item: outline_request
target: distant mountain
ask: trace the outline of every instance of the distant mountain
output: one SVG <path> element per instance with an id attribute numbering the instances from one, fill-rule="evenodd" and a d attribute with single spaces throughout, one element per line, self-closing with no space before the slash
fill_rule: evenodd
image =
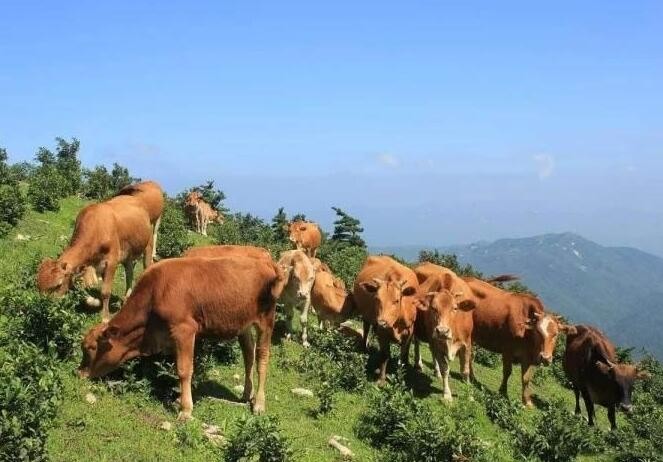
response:
<path id="1" fill-rule="evenodd" d="M 483 242 L 469 245 L 438 249 L 446 253 L 455 253 L 461 262 L 468 263 L 487 275 L 514 273 L 520 275 L 523 282 L 538 294 L 550 309 L 565 315 L 576 323 L 587 323 L 595 325 L 603 330 L 618 344 L 645 348 L 659 357 L 663 357 L 663 259 L 633 248 L 621 247 L 605 247 L 572 233 L 562 233 L 515 239 L 503 239 L 490 243 Z M 409 260 L 417 259 L 419 247 L 372 248 L 376 251 L 395 254 Z"/>

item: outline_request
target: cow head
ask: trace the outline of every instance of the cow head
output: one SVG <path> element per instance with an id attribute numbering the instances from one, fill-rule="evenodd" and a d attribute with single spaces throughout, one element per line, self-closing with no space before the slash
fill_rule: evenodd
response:
<path id="1" fill-rule="evenodd" d="M 375 278 L 369 281 L 361 282 L 360 287 L 374 297 L 376 302 L 376 318 L 377 330 L 386 334 L 395 341 L 400 343 L 402 339 L 408 338 L 411 334 L 416 314 L 416 308 L 413 297 L 417 289 L 404 280 L 393 281 Z"/>
<path id="2" fill-rule="evenodd" d="M 287 225 L 287 229 L 290 242 L 297 243 L 301 241 L 301 237 L 302 233 L 308 229 L 308 224 L 303 221 L 295 221 Z"/>
<path id="3" fill-rule="evenodd" d="M 105 323 L 101 323 L 91 328 L 85 336 L 81 344 L 83 356 L 79 371 L 80 377 L 97 377 L 102 376 L 110 372 L 116 368 L 122 363 L 139 355 L 138 349 L 127 346 L 121 337 L 120 332 L 118 327 Z"/>
<path id="4" fill-rule="evenodd" d="M 628 413 L 632 412 L 632 394 L 634 386 L 636 380 L 642 380 L 650 378 L 650 374 L 646 371 L 640 370 L 638 365 L 622 364 L 614 363 L 606 359 L 600 359 L 595 362 L 596 367 L 604 376 L 609 377 L 613 395 L 619 410 Z"/>
<path id="5" fill-rule="evenodd" d="M 279 262 L 280 267 L 284 274 L 287 282 L 285 290 L 291 294 L 294 294 L 300 301 L 307 300 L 310 296 L 311 290 L 315 281 L 315 269 L 306 255 L 300 251 L 290 251 L 292 252 L 286 259 L 282 258 Z"/>
<path id="6" fill-rule="evenodd" d="M 536 365 L 548 365 L 552 364 L 553 356 L 557 338 L 560 332 L 570 332 L 575 327 L 565 325 L 554 315 L 547 313 L 533 311 L 526 327 L 531 331 L 534 341 L 533 352 Z"/>
<path id="7" fill-rule="evenodd" d="M 185 205 L 191 206 L 195 206 L 203 197 L 201 193 L 198 191 L 192 191 L 186 195 L 185 201 Z"/>
<path id="8" fill-rule="evenodd" d="M 64 295 L 71 287 L 73 283 L 73 278 L 74 268 L 68 263 L 48 258 L 44 260 L 39 266 L 37 274 L 37 286 L 40 292 L 54 295 L 60 297 Z"/>

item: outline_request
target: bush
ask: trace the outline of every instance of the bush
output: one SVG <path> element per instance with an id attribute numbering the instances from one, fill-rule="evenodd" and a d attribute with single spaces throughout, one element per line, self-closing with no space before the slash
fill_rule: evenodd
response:
<path id="1" fill-rule="evenodd" d="M 493 368 L 497 367 L 501 361 L 501 356 L 497 353 L 492 352 L 476 345 L 473 345 L 473 361 L 486 367 Z"/>
<path id="2" fill-rule="evenodd" d="M 183 211 L 176 201 L 167 198 L 162 217 L 157 240 L 157 253 L 160 257 L 165 258 L 176 257 L 180 255 L 193 244 L 189 236 L 187 228 L 187 221 Z"/>
<path id="3" fill-rule="evenodd" d="M 263 220 L 250 214 L 236 213 L 225 217 L 223 224 L 217 226 L 213 233 L 215 240 L 218 244 L 229 245 L 250 245 L 268 247 L 276 242 L 272 228 Z"/>
<path id="4" fill-rule="evenodd" d="M 289 442 L 280 432 L 278 421 L 274 416 L 252 416 L 240 418 L 236 423 L 236 429 L 229 439 L 224 456 L 224 461 L 229 462 L 249 461 L 264 462 L 285 462 L 293 460 L 293 451 Z"/>
<path id="5" fill-rule="evenodd" d="M 319 251 L 319 258 L 328 264 L 334 274 L 340 278 L 345 283 L 347 288 L 351 290 L 353 286 L 355 278 L 368 256 L 366 249 L 359 247 L 336 243 L 331 241 L 327 241 L 321 247 Z"/>
<path id="6" fill-rule="evenodd" d="M 16 185 L 0 185 L 0 223 L 5 223 L 12 227 L 17 225 L 19 220 L 23 217 L 26 209 L 26 200 Z M 0 233 L 0 237 L 7 234 Z"/>
<path id="7" fill-rule="evenodd" d="M 46 460 L 45 445 L 48 431 L 57 412 L 62 385 L 54 356 L 46 354 L 38 347 L 27 342 L 19 341 L 13 336 L 8 343 L 5 337 L 0 345 L 0 461 L 35 461 Z"/>
<path id="8" fill-rule="evenodd" d="M 27 194 L 28 200 L 33 208 L 38 212 L 55 211 L 59 211 L 59 199 L 64 196 L 65 182 L 60 173 L 53 167 L 41 167 L 30 180 Z"/>
<path id="9" fill-rule="evenodd" d="M 128 169 L 114 162 L 112 171 L 109 173 L 108 169 L 104 166 L 100 165 L 91 170 L 84 170 L 83 174 L 85 178 L 84 191 L 84 196 L 90 199 L 99 200 L 107 199 L 115 194 L 122 188 L 137 180 L 129 175 Z"/>
<path id="10" fill-rule="evenodd" d="M 511 431 L 517 430 L 519 424 L 518 419 L 520 415 L 522 406 L 519 402 L 512 400 L 498 393 L 492 392 L 488 390 L 484 390 L 484 404 L 488 418 L 494 423 L 503 429 Z"/>

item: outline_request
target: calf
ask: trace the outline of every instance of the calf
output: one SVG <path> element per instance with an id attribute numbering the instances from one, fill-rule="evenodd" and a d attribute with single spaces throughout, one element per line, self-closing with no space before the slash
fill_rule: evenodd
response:
<path id="1" fill-rule="evenodd" d="M 533 407 L 529 386 L 535 365 L 551 365 L 557 336 L 561 332 L 571 332 L 573 328 L 564 324 L 555 316 L 546 312 L 541 301 L 532 295 L 508 292 L 476 278 L 463 278 L 470 288 L 477 308 L 472 310 L 473 330 L 473 341 L 486 349 L 502 354 L 503 374 L 500 392 L 507 396 L 507 386 L 513 363 L 520 363 L 522 380 L 522 403 L 528 407 Z"/>
<path id="2" fill-rule="evenodd" d="M 322 238 L 321 232 L 319 227 L 316 223 L 301 221 L 295 221 L 287 225 L 287 229 L 290 241 L 294 243 L 296 247 L 296 249 L 305 251 L 309 257 L 315 257 L 317 253 L 317 249 L 320 247 Z"/>
<path id="3" fill-rule="evenodd" d="M 131 195 L 119 195 L 107 201 L 87 206 L 78 214 L 70 243 L 57 260 L 45 259 L 38 268 L 37 281 L 38 289 L 42 292 L 62 296 L 72 287 L 76 278 L 82 274 L 86 274 L 86 279 L 90 281 L 92 272 L 88 267 L 92 267 L 102 273 L 101 297 L 102 301 L 102 320 L 109 320 L 109 303 L 114 275 L 118 264 L 122 263 L 125 270 L 126 293 L 129 294 L 132 286 L 134 262 L 142 253 L 145 269 L 152 264 L 153 250 L 153 228 L 150 215 L 142 198 Z"/>
<path id="4" fill-rule="evenodd" d="M 616 408 L 628 413 L 632 410 L 631 400 L 634 382 L 639 379 L 644 379 L 650 377 L 647 372 L 639 370 L 637 366 L 617 363 L 615 347 L 605 335 L 593 327 L 579 325 L 575 326 L 576 332 L 567 336 L 564 360 L 564 371 L 573 388 L 576 402 L 575 411 L 577 415 L 581 414 L 579 398 L 581 394 L 587 410 L 589 425 L 594 426 L 594 404 L 602 405 L 608 409 L 608 416 L 612 430 L 616 429 Z"/>
<path id="5" fill-rule="evenodd" d="M 471 311 L 477 306 L 471 298 L 471 291 L 465 282 L 448 269 L 435 265 L 429 265 L 436 268 L 426 267 L 422 272 L 420 267 L 414 268 L 420 283 L 420 294 L 417 299 L 418 311 L 415 323 L 415 365 L 421 370 L 421 360 L 418 341 L 428 342 L 432 353 L 436 374 L 442 380 L 444 391 L 443 398 L 451 402 L 452 396 L 449 384 L 449 364 L 455 357 L 456 353 L 460 353 L 461 370 L 465 380 L 469 381 L 472 370 L 471 366 L 472 356 L 472 334 L 473 324 Z M 425 278 L 421 277 L 425 272 L 429 275 Z"/>
<path id="6" fill-rule="evenodd" d="M 370 328 L 374 327 L 378 338 L 380 350 L 379 384 L 383 384 L 386 379 L 386 369 L 390 354 L 389 348 L 392 341 L 401 345 L 401 362 L 407 365 L 409 346 L 412 339 L 417 310 L 414 297 L 419 287 L 416 275 L 412 270 L 402 265 L 390 257 L 384 256 L 371 256 L 366 260 L 355 281 L 353 292 L 355 307 L 362 317 L 363 321 L 363 344 L 366 349 L 368 345 L 368 335 Z"/>
<path id="7" fill-rule="evenodd" d="M 181 392 L 180 401 L 181 411 L 178 418 L 182 420 L 191 418 L 193 404 L 191 390 L 195 339 L 199 336 L 212 336 L 222 339 L 238 337 L 244 359 L 245 371 L 244 400 L 252 400 L 253 413 L 262 413 L 265 409 L 265 385 L 275 313 L 276 302 L 286 282 L 284 275 L 274 263 L 248 257 L 227 258 L 175 258 L 158 263 L 143 273 L 133 292 L 116 316 L 110 322 L 97 325 L 87 333 L 82 342 L 83 358 L 79 372 L 82 377 L 97 377 L 107 374 L 124 362 L 135 357 L 151 355 L 174 348 Z M 256 359 L 258 364 L 258 386 L 253 397 L 253 367 Z M 255 344 L 251 330 L 256 327 L 257 337 Z"/>
<path id="8" fill-rule="evenodd" d="M 290 321 L 289 326 L 291 333 L 294 329 L 294 324 L 295 308 L 300 310 L 300 320 L 302 331 L 302 343 L 305 348 L 309 346 L 307 334 L 308 316 L 308 312 L 311 305 L 311 292 L 315 279 L 316 272 L 313 264 L 307 255 L 301 250 L 282 251 L 278 264 L 285 273 L 288 281 L 287 287 L 284 291 L 280 300 Z"/>

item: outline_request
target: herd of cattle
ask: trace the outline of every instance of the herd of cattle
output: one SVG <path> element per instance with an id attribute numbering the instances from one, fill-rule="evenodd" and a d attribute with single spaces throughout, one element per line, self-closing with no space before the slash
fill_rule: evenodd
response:
<path id="1" fill-rule="evenodd" d="M 191 391 L 195 338 L 203 336 L 239 340 L 244 359 L 245 377 L 243 399 L 251 403 L 254 414 L 264 412 L 266 378 L 277 305 L 282 306 L 292 322 L 296 312 L 300 315 L 303 345 L 307 346 L 307 315 L 312 306 L 321 322 L 336 326 L 353 317 L 361 317 L 363 348 L 368 348 L 369 333 L 372 328 L 379 344 L 379 384 L 385 381 L 391 342 L 400 345 L 400 363 L 408 365 L 410 345 L 414 341 L 415 367 L 421 369 L 420 342 L 428 343 L 434 360 L 436 375 L 442 380 L 444 400 L 453 399 L 449 384 L 449 363 L 459 354 L 462 377 L 473 380 L 472 345 L 477 344 L 502 356 L 503 376 L 500 391 L 505 394 L 513 363 L 521 365 L 523 405 L 532 406 L 530 383 L 535 365 L 551 365 L 558 333 L 565 333 L 567 341 L 563 367 L 576 395 L 576 413 L 580 413 L 579 396 L 585 400 L 590 426 L 594 421 L 594 404 L 606 405 L 611 426 L 615 428 L 615 410 L 630 411 L 633 382 L 648 375 L 632 365 L 618 363 L 614 346 L 600 331 L 588 326 L 567 326 L 559 316 L 547 311 L 536 296 L 503 290 L 492 283 L 510 280 L 512 276 L 502 276 L 486 281 L 471 277 L 460 277 L 445 267 L 425 262 L 412 269 L 387 256 L 368 256 L 350 291 L 315 254 L 322 238 L 317 224 L 299 221 L 289 224 L 289 236 L 296 249 L 284 252 L 276 262 L 268 251 L 259 247 L 222 245 L 191 248 L 181 257 L 153 263 L 158 227 L 164 204 L 162 190 L 155 182 L 143 182 L 126 187 L 110 200 L 85 207 L 78 215 L 70 244 L 57 260 L 45 259 L 38 271 L 37 281 L 40 291 L 62 296 L 79 277 L 86 286 L 95 284 L 101 274 L 101 303 L 93 299 L 88 303 L 102 304 L 102 322 L 89 330 L 82 342 L 83 358 L 79 373 L 85 377 L 101 377 L 131 358 L 174 350 L 181 390 L 179 419 L 190 419 L 193 405 Z M 125 266 L 127 298 L 119 312 L 110 319 L 109 302 L 114 274 L 118 264 Z M 142 255 L 145 269 L 132 291 L 134 262 Z M 202 213 L 195 226 L 204 234 L 210 214 Z M 201 197 L 188 196 L 185 203 L 190 208 Z M 257 369 L 258 384 L 254 388 L 253 371 Z"/>

